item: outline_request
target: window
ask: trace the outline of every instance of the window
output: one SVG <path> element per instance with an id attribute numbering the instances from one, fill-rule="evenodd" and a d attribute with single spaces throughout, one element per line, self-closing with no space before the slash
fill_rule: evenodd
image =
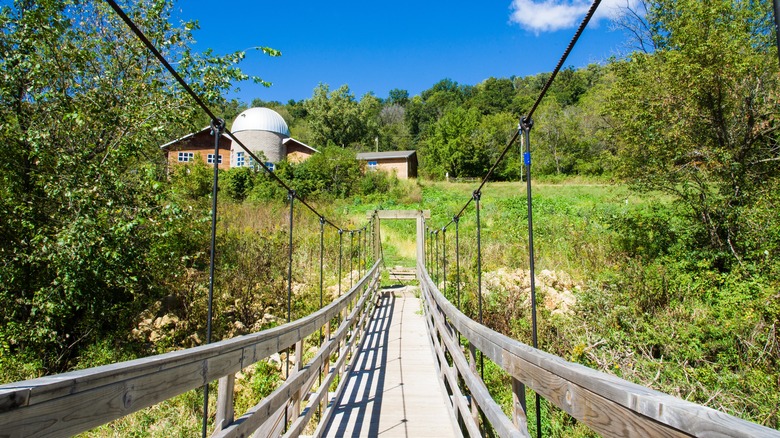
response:
<path id="1" fill-rule="evenodd" d="M 378 165 L 377 161 L 368 161 L 368 166 L 369 170 L 376 170 L 378 169 Z"/>
<path id="2" fill-rule="evenodd" d="M 207 159 L 207 163 L 210 164 L 214 164 L 214 154 L 208 154 Z M 218 163 L 218 164 L 222 164 L 222 155 L 220 154 L 217 159 Z"/>
<path id="3" fill-rule="evenodd" d="M 178 155 L 178 161 L 181 162 L 188 162 L 193 160 L 194 158 L 194 153 L 192 152 L 179 152 Z"/>
<path id="4" fill-rule="evenodd" d="M 236 159 L 235 166 L 238 167 L 244 167 L 246 163 L 245 158 L 244 152 L 237 152 L 236 155 Z"/>
<path id="5" fill-rule="evenodd" d="M 275 164 L 271 162 L 265 162 L 265 166 L 271 171 L 275 171 Z"/>

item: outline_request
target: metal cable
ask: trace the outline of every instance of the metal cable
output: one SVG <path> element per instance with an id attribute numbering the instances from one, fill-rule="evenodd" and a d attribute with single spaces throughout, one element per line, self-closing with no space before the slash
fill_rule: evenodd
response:
<path id="1" fill-rule="evenodd" d="M 528 114 L 523 118 L 531 120 L 534 113 L 551 86 L 553 82 L 579 38 L 600 4 L 601 0 L 594 0 L 587 13 L 561 57 L 551 75 L 548 79 Z M 518 128 L 500 155 L 483 178 L 479 186 L 476 191 L 480 192 L 491 176 L 497 167 L 503 160 L 506 154 L 518 137 L 520 131 Z M 474 198 L 470 198 L 455 216 L 459 218 L 471 203 Z M 454 221 L 450 221 L 444 228 L 448 228 Z"/>
<path id="2" fill-rule="evenodd" d="M 594 0 L 589 9 L 586 15 L 580 24 L 572 39 L 561 57 L 559 61 L 531 109 L 526 116 L 527 119 L 531 120 L 535 111 L 545 96 L 549 88 L 552 84 L 556 76 L 562 67 L 570 53 L 590 20 L 595 13 L 601 1 L 602 0 Z"/>

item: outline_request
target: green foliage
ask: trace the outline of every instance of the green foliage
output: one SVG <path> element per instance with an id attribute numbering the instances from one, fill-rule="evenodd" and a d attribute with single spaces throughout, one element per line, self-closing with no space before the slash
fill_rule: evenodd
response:
<path id="1" fill-rule="evenodd" d="M 769 2 L 736 1 L 711 2 L 683 1 L 651 1 L 646 19 L 657 49 L 653 54 L 634 54 L 629 60 L 615 64 L 617 78 L 609 104 L 610 115 L 614 120 L 614 134 L 619 148 L 622 174 L 643 189 L 659 190 L 678 196 L 707 237 L 699 243 L 730 254 L 738 261 L 745 255 L 745 241 L 751 239 L 751 229 L 744 227 L 741 215 L 756 202 L 764 184 L 778 184 L 777 120 L 776 103 L 779 89 L 776 51 L 768 36 L 772 33 Z"/>
<path id="2" fill-rule="evenodd" d="M 514 112 L 513 101 L 515 91 L 511 79 L 490 77 L 475 87 L 467 103 L 468 105 L 476 108 L 484 115 L 506 112 Z"/>
<path id="3" fill-rule="evenodd" d="M 170 174 L 171 182 L 171 190 L 174 195 L 190 201 L 199 199 L 211 195 L 213 188 L 213 165 L 206 165 L 198 155 L 193 162 L 185 165 L 178 165 L 173 167 Z"/>
<path id="4" fill-rule="evenodd" d="M 354 96 L 347 85 L 343 85 L 336 90 L 330 91 L 330 87 L 326 84 L 320 84 L 314 91 L 312 98 L 304 102 L 304 107 L 308 116 L 313 136 L 313 143 L 319 145 L 337 145 L 343 147 L 369 143 L 373 139 L 375 118 L 378 114 L 378 99 L 372 95 L 364 96 L 360 102 L 356 101 Z"/>
<path id="5" fill-rule="evenodd" d="M 159 297 L 165 288 L 168 273 L 197 260 L 201 248 L 199 218 L 171 201 L 166 190 L 159 145 L 192 129 L 194 110 L 151 55 L 107 4 L 64 1 L 40 1 L 9 4 L 0 11 L 0 64 L 4 73 L 0 79 L 0 136 L 5 146 L 0 153 L 0 288 L 3 354 L 21 358 L 38 357 L 41 368 L 53 373 L 71 367 L 82 350 L 107 337 L 128 332 L 131 316 Z M 246 77 L 235 67 L 241 56 L 194 55 L 188 49 L 194 24 L 188 23 L 176 28 L 169 19 L 173 7 L 165 1 L 147 0 L 128 7 L 128 13 L 170 60 L 178 62 L 180 74 L 195 84 L 208 102 L 216 103 L 232 80 Z M 200 195 L 202 181 L 195 178 L 189 195 Z M 178 242 L 176 226 L 187 228 L 187 237 Z"/>
<path id="6" fill-rule="evenodd" d="M 350 196 L 354 191 L 357 183 L 362 176 L 361 165 L 354 152 L 334 146 L 329 146 L 321 149 L 320 153 L 314 155 L 307 160 L 292 167 L 293 188 L 304 197 L 329 195 L 335 197 L 343 197 Z"/>
<path id="7" fill-rule="evenodd" d="M 220 175 L 220 186 L 225 188 L 225 194 L 235 201 L 243 201 L 254 187 L 255 182 L 254 171 L 248 167 L 234 167 L 225 172 Z"/>
<path id="8" fill-rule="evenodd" d="M 473 134 L 478 128 L 480 121 L 480 113 L 475 109 L 465 109 L 458 107 L 446 113 L 436 122 L 431 126 L 429 135 L 421 151 L 421 160 L 425 165 L 425 170 L 429 176 L 440 179 L 447 174 L 451 177 L 459 177 L 468 176 L 477 177 L 485 174 L 490 165 L 489 160 L 489 155 L 483 145 L 476 143 L 473 138 Z"/>
<path id="9" fill-rule="evenodd" d="M 260 361 L 255 364 L 255 376 L 252 382 L 253 395 L 255 399 L 260 399 L 267 396 L 276 389 L 281 382 L 280 376 L 274 366 L 265 361 Z"/>

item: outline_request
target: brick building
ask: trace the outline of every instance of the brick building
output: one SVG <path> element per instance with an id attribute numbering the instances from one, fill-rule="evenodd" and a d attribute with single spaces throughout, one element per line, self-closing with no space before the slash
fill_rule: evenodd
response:
<path id="1" fill-rule="evenodd" d="M 266 166 L 273 170 L 278 162 L 285 159 L 291 162 L 302 162 L 318 151 L 317 150 L 291 137 L 287 124 L 279 114 L 269 108 L 250 108 L 237 116 L 230 129 L 231 133 L 253 153 L 259 157 L 264 157 Z M 161 146 L 166 155 L 169 166 L 191 162 L 198 157 L 207 164 L 214 164 L 214 139 L 209 126 L 199 131 L 185 136 Z M 220 169 L 253 166 L 252 159 L 242 148 L 227 135 L 223 133 L 220 143 L 220 152 L 217 158 Z"/>

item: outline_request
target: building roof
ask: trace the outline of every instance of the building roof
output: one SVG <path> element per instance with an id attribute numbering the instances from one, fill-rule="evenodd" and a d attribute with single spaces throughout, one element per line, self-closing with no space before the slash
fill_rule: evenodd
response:
<path id="1" fill-rule="evenodd" d="M 178 143 L 189 139 L 194 137 L 195 135 L 210 131 L 212 127 L 208 126 L 196 132 L 190 133 L 186 135 L 174 140 L 160 146 L 160 149 L 165 150 L 169 149 L 172 146 Z M 224 139 L 226 139 L 230 142 L 232 142 L 232 139 L 224 133 L 220 136 Z M 219 147 L 225 147 L 222 143 Z"/>
<path id="2" fill-rule="evenodd" d="M 232 133 L 244 131 L 267 131 L 276 133 L 286 137 L 290 136 L 289 128 L 283 118 L 276 112 L 268 108 L 258 107 L 245 110 L 236 117 L 231 128 Z"/>
<path id="3" fill-rule="evenodd" d="M 359 160 L 370 160 L 387 159 L 408 158 L 416 154 L 416 150 L 408 150 L 404 151 L 394 151 L 376 152 L 372 152 L 358 153 L 356 157 Z"/>
<path id="4" fill-rule="evenodd" d="M 289 138 L 286 138 L 281 142 L 285 145 L 289 145 L 287 144 L 293 143 L 308 149 L 316 153 L 320 152 L 316 149 L 298 140 L 291 137 L 287 137 Z"/>

